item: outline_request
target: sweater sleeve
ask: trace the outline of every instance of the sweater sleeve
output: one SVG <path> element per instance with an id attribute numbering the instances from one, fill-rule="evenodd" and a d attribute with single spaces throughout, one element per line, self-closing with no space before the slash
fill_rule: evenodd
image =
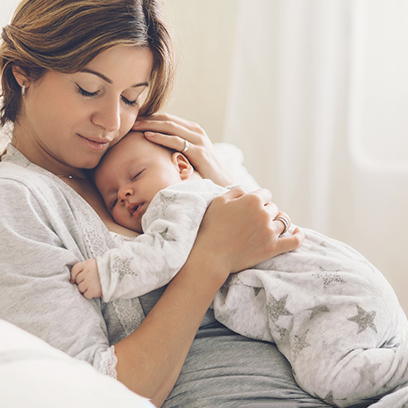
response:
<path id="1" fill-rule="evenodd" d="M 159 192 L 152 201 L 142 220 L 144 234 L 116 249 L 112 249 L 101 256 L 97 257 L 98 269 L 101 281 L 104 303 L 116 299 L 126 299 L 138 297 L 163 286 L 171 280 L 183 265 L 187 259 L 196 237 L 202 218 L 213 195 L 211 193 L 209 198 L 194 191 L 168 188 Z"/>
<path id="2" fill-rule="evenodd" d="M 81 296 L 76 287 L 70 283 L 70 269 L 73 264 L 84 259 L 86 255 L 74 238 L 79 232 L 79 227 L 76 231 L 73 221 L 69 226 L 67 219 L 73 215 L 69 205 L 60 195 L 51 193 L 46 183 L 34 185 L 29 181 L 0 178 L 0 285 L 2 292 L 0 299 L 0 318 L 12 323 L 42 339 L 71 356 L 87 361 L 99 369 L 101 360 L 105 360 L 109 347 L 105 324 L 101 314 L 98 300 L 90 302 Z"/>

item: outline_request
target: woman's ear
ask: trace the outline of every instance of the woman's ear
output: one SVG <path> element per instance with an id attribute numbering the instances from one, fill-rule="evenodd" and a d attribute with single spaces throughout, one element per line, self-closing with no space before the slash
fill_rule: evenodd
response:
<path id="1" fill-rule="evenodd" d="M 30 84 L 29 76 L 27 74 L 21 67 L 14 65 L 12 67 L 12 72 L 17 83 L 22 87 L 28 88 Z"/>
<path id="2" fill-rule="evenodd" d="M 173 154 L 171 159 L 173 163 L 178 171 L 182 180 L 186 180 L 193 174 L 194 170 L 193 166 L 192 166 L 188 160 L 182 153 L 178 152 L 177 152 Z"/>

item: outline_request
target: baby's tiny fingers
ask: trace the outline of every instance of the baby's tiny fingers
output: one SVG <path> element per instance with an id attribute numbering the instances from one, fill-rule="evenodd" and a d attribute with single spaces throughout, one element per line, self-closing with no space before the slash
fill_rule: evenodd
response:
<path id="1" fill-rule="evenodd" d="M 75 283 L 76 281 L 77 276 L 82 270 L 83 269 L 81 263 L 78 263 L 74 265 L 71 270 L 71 283 Z"/>
<path id="2" fill-rule="evenodd" d="M 88 286 L 84 280 L 78 283 L 77 281 L 77 286 L 79 291 L 83 294 L 88 290 Z"/>
<path id="3" fill-rule="evenodd" d="M 93 296 L 91 292 L 88 290 L 86 290 L 82 293 L 85 298 L 89 300 L 93 299 L 96 296 Z"/>

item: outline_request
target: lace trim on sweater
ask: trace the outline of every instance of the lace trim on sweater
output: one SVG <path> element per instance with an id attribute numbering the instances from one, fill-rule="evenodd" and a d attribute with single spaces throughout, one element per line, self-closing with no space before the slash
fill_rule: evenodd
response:
<path id="1" fill-rule="evenodd" d="M 114 346 L 109 347 L 105 352 L 101 353 L 101 359 L 99 368 L 99 372 L 115 379 L 117 379 L 117 370 L 116 372 L 117 361 L 118 361 L 116 356 Z"/>

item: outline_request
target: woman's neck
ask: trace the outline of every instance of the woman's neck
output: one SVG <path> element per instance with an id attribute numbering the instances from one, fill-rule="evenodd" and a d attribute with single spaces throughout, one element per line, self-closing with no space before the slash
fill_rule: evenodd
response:
<path id="1" fill-rule="evenodd" d="M 87 177 L 85 173 L 82 169 L 72 167 L 58 160 L 49 152 L 43 146 L 24 124 L 16 123 L 14 129 L 11 141 L 11 144 L 19 150 L 29 161 L 38 166 L 43 168 L 60 177 L 68 177 L 82 179 L 86 179 Z"/>

